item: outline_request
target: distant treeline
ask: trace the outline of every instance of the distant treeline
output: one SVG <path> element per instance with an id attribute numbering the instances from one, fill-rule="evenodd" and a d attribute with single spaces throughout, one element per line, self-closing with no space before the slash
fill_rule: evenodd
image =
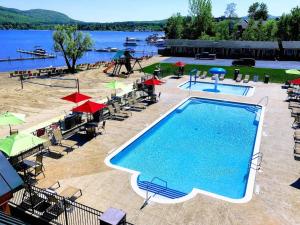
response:
<path id="1" fill-rule="evenodd" d="M 163 22 L 159 23 L 153 23 L 147 22 L 143 23 L 139 22 L 135 23 L 135 22 L 121 22 L 117 23 L 70 23 L 66 25 L 77 25 L 80 30 L 101 31 L 163 31 L 165 25 Z M 54 30 L 56 26 L 60 24 L 40 24 L 18 23 L 1 23 L 0 26 L 0 30 L 18 29 L 23 30 L 33 29 L 34 30 Z"/>

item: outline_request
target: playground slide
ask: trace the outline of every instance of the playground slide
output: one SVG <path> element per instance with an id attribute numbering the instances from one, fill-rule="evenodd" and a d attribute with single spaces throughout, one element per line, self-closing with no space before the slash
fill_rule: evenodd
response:
<path id="1" fill-rule="evenodd" d="M 103 71 L 105 73 L 106 73 L 111 69 L 114 67 L 114 63 L 110 63 Z"/>

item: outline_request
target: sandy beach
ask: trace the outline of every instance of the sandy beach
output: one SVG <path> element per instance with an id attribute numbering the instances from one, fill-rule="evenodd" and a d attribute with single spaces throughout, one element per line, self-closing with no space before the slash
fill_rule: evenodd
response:
<path id="1" fill-rule="evenodd" d="M 25 81 L 23 90 L 21 89 L 21 85 L 18 78 L 9 78 L 9 73 L 0 73 L 0 113 L 8 111 L 18 113 L 26 114 L 26 123 L 19 126 L 13 127 L 21 130 L 26 129 L 37 124 L 67 113 L 75 105 L 59 99 L 78 90 L 74 81 L 68 80 L 32 79 Z M 104 84 L 115 80 L 122 82 L 127 85 L 131 85 L 135 81 L 141 77 L 142 73 L 136 72 L 126 79 L 117 77 L 111 77 L 104 73 L 103 72 L 103 66 L 99 69 L 88 70 L 80 72 L 74 75 L 70 74 L 64 76 L 63 79 L 79 79 L 81 92 L 90 96 L 96 101 L 103 99 L 111 95 L 112 91 L 104 86 Z M 156 56 L 142 62 L 143 67 L 147 66 L 165 59 L 166 58 Z M 8 127 L 0 127 L 0 135 L 4 135 L 8 133 Z"/>

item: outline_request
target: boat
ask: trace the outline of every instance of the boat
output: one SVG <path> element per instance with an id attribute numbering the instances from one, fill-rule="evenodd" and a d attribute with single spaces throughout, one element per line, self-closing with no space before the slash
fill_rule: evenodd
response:
<path id="1" fill-rule="evenodd" d="M 45 49 L 39 48 L 37 48 L 33 50 L 33 53 L 40 55 L 46 55 L 46 53 L 47 53 Z"/>
<path id="2" fill-rule="evenodd" d="M 137 45 L 136 41 L 127 41 L 122 45 L 127 46 L 137 46 L 138 44 Z"/>
<path id="3" fill-rule="evenodd" d="M 157 39 L 155 43 L 153 44 L 157 47 L 165 47 L 166 45 L 166 43 L 164 39 Z"/>
<path id="4" fill-rule="evenodd" d="M 95 49 L 96 52 L 117 52 L 118 50 L 118 48 L 114 48 L 109 47 L 105 48 Z"/>

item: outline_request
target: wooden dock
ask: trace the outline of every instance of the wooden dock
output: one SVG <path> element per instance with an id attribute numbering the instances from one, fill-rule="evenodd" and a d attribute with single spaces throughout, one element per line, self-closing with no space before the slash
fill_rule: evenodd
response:
<path id="1" fill-rule="evenodd" d="M 56 58 L 56 56 L 41 56 L 39 57 L 26 57 L 14 58 L 10 58 L 0 59 L 0 62 L 6 62 L 17 61 L 32 60 L 48 59 L 52 58 Z"/>
<path id="2" fill-rule="evenodd" d="M 40 57 L 42 57 L 55 58 L 56 56 L 52 54 L 46 54 L 45 52 L 45 54 L 32 51 L 22 50 L 23 49 L 18 49 L 17 52 L 27 54 L 34 55 Z"/>

